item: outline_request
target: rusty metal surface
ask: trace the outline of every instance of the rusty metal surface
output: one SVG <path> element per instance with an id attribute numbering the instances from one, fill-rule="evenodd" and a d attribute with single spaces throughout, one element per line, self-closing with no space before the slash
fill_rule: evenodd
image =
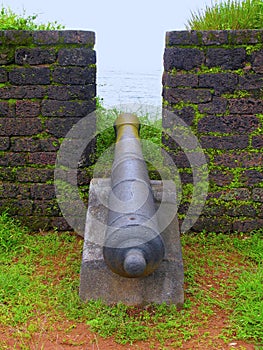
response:
<path id="1" fill-rule="evenodd" d="M 154 214 L 156 210 L 146 164 L 143 157 L 139 135 L 140 124 L 138 118 L 132 114 L 122 114 L 117 119 L 115 123 L 116 140 L 114 162 L 113 162 L 111 178 L 111 192 L 109 198 L 108 230 L 107 231 L 103 249 L 104 260 L 108 266 L 113 272 L 125 277 L 141 277 L 149 275 L 158 267 L 164 256 L 165 250 L 163 240 L 160 234 L 157 220 Z"/>

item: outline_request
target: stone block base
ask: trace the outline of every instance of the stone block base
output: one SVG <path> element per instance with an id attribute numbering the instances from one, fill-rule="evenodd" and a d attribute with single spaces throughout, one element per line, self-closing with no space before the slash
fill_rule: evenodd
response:
<path id="1" fill-rule="evenodd" d="M 152 274 L 146 277 L 136 278 L 126 278 L 113 273 L 104 262 L 102 250 L 106 228 L 108 211 L 106 206 L 107 200 L 110 190 L 110 179 L 93 179 L 90 184 L 89 201 L 85 231 L 83 253 L 80 278 L 80 298 L 84 301 L 100 299 L 107 304 L 113 304 L 121 302 L 127 305 L 138 305 L 142 306 L 152 303 L 162 304 L 160 303 L 175 304 L 180 307 L 184 301 L 183 282 L 184 278 L 183 265 L 179 228 L 177 217 L 175 216 L 171 222 L 162 233 L 166 251 L 164 259 L 156 271 Z M 151 181 L 152 188 L 157 208 L 161 203 L 169 205 L 169 201 L 174 201 L 175 193 L 171 193 L 167 188 L 163 191 L 163 183 L 160 181 Z"/>

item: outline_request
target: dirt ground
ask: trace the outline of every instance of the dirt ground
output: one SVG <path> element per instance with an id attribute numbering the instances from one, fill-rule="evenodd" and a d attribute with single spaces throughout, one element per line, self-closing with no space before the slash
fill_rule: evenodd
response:
<path id="1" fill-rule="evenodd" d="M 169 350 L 173 349 L 192 350 L 210 349 L 219 350 L 231 350 L 235 349 L 242 350 L 262 350 L 263 346 L 258 347 L 248 342 L 236 340 L 233 334 L 233 339 L 222 339 L 223 330 L 229 326 L 229 315 L 231 311 L 215 305 L 212 314 L 208 317 L 206 322 L 201 323 L 191 338 L 182 342 L 182 346 L 176 347 L 172 344 L 172 340 L 166 339 L 165 344 L 161 344 L 155 339 L 144 341 L 138 341 L 131 345 L 129 344 L 123 345 L 116 343 L 113 337 L 105 339 L 90 330 L 89 326 L 84 321 L 83 323 L 66 320 L 60 322 L 50 319 L 46 316 L 36 314 L 35 320 L 37 324 L 36 328 L 28 332 L 28 325 L 17 326 L 15 327 L 0 325 L 0 350 L 125 350 L 133 349 L 142 350 Z M 221 270 L 216 274 L 212 267 L 207 265 L 205 267 L 205 274 L 199 277 L 197 282 L 199 287 L 205 291 L 212 286 L 215 291 L 219 289 L 219 282 L 227 279 L 230 269 Z M 228 255 L 228 264 L 233 266 L 240 265 L 239 256 L 233 252 Z M 198 306 L 194 307 L 193 313 L 198 319 Z M 185 298 L 191 299 L 191 295 L 187 295 L 187 283 L 185 286 Z M 226 294 L 221 296 L 224 300 L 230 297 Z M 185 247 L 185 251 L 192 248 Z"/>
<path id="2" fill-rule="evenodd" d="M 104 339 L 89 331 L 89 327 L 84 324 L 75 324 L 72 322 L 68 322 L 53 325 L 53 330 L 45 330 L 45 320 L 43 320 L 41 331 L 36 333 L 29 339 L 23 339 L 23 329 L 20 330 L 21 334 L 10 327 L 1 327 L 0 333 L 2 343 L 6 345 L 0 349 L 2 350 L 6 349 L 11 350 L 15 349 L 46 350 L 125 350 L 133 349 L 144 350 L 175 349 L 173 345 L 168 344 L 164 347 L 157 343 L 147 342 L 137 342 L 132 345 L 124 345 L 118 344 L 111 338 Z M 236 349 L 241 350 L 243 349 L 252 350 L 256 349 L 254 345 L 245 342 L 232 340 L 226 343 L 218 337 L 222 329 L 225 325 L 225 315 L 220 313 L 212 317 L 206 328 L 199 329 L 198 335 L 194 336 L 191 340 L 185 342 L 179 349 L 190 350 L 201 349 L 231 350 Z"/>

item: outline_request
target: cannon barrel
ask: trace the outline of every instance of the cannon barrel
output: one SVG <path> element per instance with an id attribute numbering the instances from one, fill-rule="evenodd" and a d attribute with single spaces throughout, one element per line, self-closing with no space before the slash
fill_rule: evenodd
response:
<path id="1" fill-rule="evenodd" d="M 164 256 L 165 250 L 164 243 L 159 231 L 157 219 L 155 214 L 156 210 L 146 164 L 143 157 L 139 135 L 140 124 L 136 115 L 127 113 L 119 115 L 114 124 L 116 139 L 114 159 L 111 175 L 111 192 L 109 196 L 109 205 L 108 224 L 103 249 L 104 260 L 108 266 L 113 272 L 125 277 L 140 277 L 149 275 L 158 267 Z"/>

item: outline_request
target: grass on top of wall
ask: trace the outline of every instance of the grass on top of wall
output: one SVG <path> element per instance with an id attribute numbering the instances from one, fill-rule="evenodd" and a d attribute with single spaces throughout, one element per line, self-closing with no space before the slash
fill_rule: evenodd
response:
<path id="1" fill-rule="evenodd" d="M 45 24 L 39 24 L 35 22 L 38 18 L 38 14 L 28 15 L 27 16 L 25 10 L 23 10 L 23 15 L 17 14 L 9 7 L 6 8 L 2 6 L 1 10 L 0 11 L 0 30 L 59 30 L 64 28 L 64 26 L 56 22 L 49 22 Z"/>
<path id="2" fill-rule="evenodd" d="M 191 18 L 187 21 L 186 28 L 189 30 L 229 30 L 252 29 L 263 29 L 263 0 L 227 0 L 225 1 L 218 1 L 212 2 L 211 6 L 206 6 L 205 9 L 198 10 L 195 12 L 191 12 Z"/>

